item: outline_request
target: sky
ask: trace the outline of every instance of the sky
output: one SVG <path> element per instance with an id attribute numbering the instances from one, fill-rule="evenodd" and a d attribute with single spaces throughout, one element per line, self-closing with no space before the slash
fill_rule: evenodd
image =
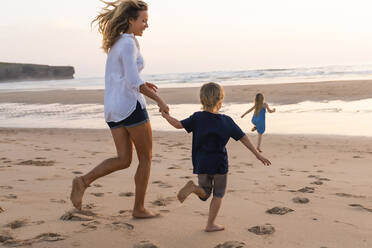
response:
<path id="1" fill-rule="evenodd" d="M 238 0 L 232 1 L 218 0 L 152 0 L 147 2 L 149 6 L 149 27 L 139 39 L 141 50 L 146 62 L 144 73 L 151 74 L 163 73 L 196 72 L 302 67 L 336 65 L 372 65 L 372 33 L 371 29 L 372 17 L 372 0 L 314 0 L 310 1 L 300 0 Z M 101 37 L 95 26 L 90 27 L 90 23 L 105 4 L 97 0 L 18 0 L 16 1 L 3 1 L 0 10 L 1 21 L 0 26 L 0 62 L 33 63 L 55 65 L 73 65 L 76 71 L 75 77 L 103 77 L 106 57 L 101 48 Z"/>

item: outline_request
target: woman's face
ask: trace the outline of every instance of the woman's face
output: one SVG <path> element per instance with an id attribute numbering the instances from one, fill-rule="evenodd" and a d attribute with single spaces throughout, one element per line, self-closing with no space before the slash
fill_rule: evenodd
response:
<path id="1" fill-rule="evenodd" d="M 148 20 L 148 14 L 146 10 L 141 10 L 143 11 L 139 11 L 139 15 L 137 19 L 135 20 L 130 20 L 130 24 L 131 24 L 130 28 L 134 35 L 137 36 L 142 36 L 143 32 L 148 26 L 147 22 Z"/>

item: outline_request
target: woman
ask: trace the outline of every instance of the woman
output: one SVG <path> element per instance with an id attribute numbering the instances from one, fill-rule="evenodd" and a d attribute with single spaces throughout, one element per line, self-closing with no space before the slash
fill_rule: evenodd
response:
<path id="1" fill-rule="evenodd" d="M 95 180 L 116 171 L 128 168 L 132 162 L 133 143 L 136 149 L 139 163 L 135 176 L 135 201 L 132 216 L 138 218 L 150 218 L 157 215 L 144 207 L 144 200 L 149 179 L 152 154 L 152 130 L 148 117 L 144 95 L 154 100 L 159 105 L 159 111 L 169 112 L 168 106 L 156 92 L 157 88 L 155 85 L 145 82 L 140 78 L 139 73 L 144 68 L 144 63 L 136 36 L 142 36 L 143 32 L 148 26 L 147 4 L 143 1 L 127 0 L 120 0 L 113 2 L 104 2 L 108 4 L 92 23 L 98 22 L 99 30 L 103 37 L 103 49 L 108 54 L 106 63 L 105 82 L 105 92 L 104 105 L 105 119 L 111 131 L 117 151 L 117 157 L 107 159 L 85 175 L 74 179 L 72 185 L 71 200 L 76 209 L 81 209 L 84 191 Z"/>

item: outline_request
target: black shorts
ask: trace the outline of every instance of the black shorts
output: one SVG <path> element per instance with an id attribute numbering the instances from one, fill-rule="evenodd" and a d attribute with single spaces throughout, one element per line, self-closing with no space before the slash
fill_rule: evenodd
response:
<path id="1" fill-rule="evenodd" d="M 123 120 L 122 120 L 118 122 L 107 122 L 107 123 L 111 130 L 112 129 L 118 128 L 120 127 L 124 127 L 128 128 L 138 126 L 142 124 L 147 123 L 149 120 L 148 114 L 146 108 L 144 109 L 142 109 L 141 105 L 137 100 L 136 108 L 132 114 Z"/>

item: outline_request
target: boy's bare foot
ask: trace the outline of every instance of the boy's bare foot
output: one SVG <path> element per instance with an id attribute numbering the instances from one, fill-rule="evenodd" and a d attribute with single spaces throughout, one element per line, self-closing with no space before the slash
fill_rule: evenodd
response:
<path id="1" fill-rule="evenodd" d="M 182 203 L 183 203 L 186 198 L 195 190 L 195 185 L 193 181 L 191 180 L 187 182 L 185 186 L 181 189 L 177 195 L 178 200 Z"/>
<path id="2" fill-rule="evenodd" d="M 252 132 L 257 131 L 255 130 L 257 129 L 255 125 L 251 130 Z"/>
<path id="3" fill-rule="evenodd" d="M 134 217 L 132 218 L 143 219 L 152 218 L 160 216 L 160 215 L 149 210 L 145 209 L 141 210 L 133 210 L 132 216 Z"/>
<path id="4" fill-rule="evenodd" d="M 221 231 L 225 229 L 224 226 L 217 224 L 212 224 L 214 225 L 209 225 L 205 228 L 205 232 L 212 232 Z"/>
<path id="5" fill-rule="evenodd" d="M 260 151 L 258 152 L 262 153 L 262 150 L 258 147 L 257 146 L 257 151 Z"/>
<path id="6" fill-rule="evenodd" d="M 71 203 L 72 201 L 73 206 L 79 210 L 81 210 L 82 204 L 82 200 L 86 187 L 86 186 L 82 178 L 83 177 L 75 177 L 73 180 L 72 185 L 72 189 L 70 197 Z"/>

